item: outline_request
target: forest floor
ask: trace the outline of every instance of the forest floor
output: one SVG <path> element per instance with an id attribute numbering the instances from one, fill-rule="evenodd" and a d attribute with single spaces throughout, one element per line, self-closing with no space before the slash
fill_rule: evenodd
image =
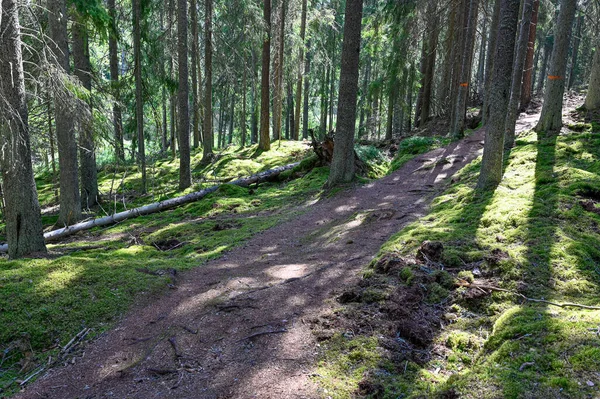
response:
<path id="1" fill-rule="evenodd" d="M 560 235 L 562 223 L 553 213 L 563 199 L 552 164 L 537 168 L 535 134 L 522 134 L 507 166 L 507 179 L 494 195 L 476 197 L 473 188 L 485 131 L 479 130 L 463 140 L 401 162 L 395 172 L 379 180 L 327 194 L 316 190 L 304 202 L 293 196 L 293 182 L 284 188 L 290 195 L 274 200 L 272 189 L 256 194 L 274 207 L 252 214 L 252 199 L 234 206 L 241 214 L 193 219 L 194 208 L 164 213 L 171 223 L 168 228 L 124 227 L 109 230 L 112 240 L 117 234 L 134 241 L 119 250 L 134 275 L 142 274 L 151 288 L 154 279 L 169 277 L 169 291 L 152 291 L 109 330 L 83 346 L 64 345 L 62 365 L 49 369 L 39 368 L 39 379 L 19 393 L 16 398 L 294 398 L 370 396 L 377 397 L 432 396 L 471 397 L 448 386 L 454 375 L 466 378 L 459 386 L 468 389 L 476 397 L 535 397 L 535 385 L 522 384 L 530 395 L 507 395 L 474 387 L 483 381 L 474 377 L 497 371 L 498 380 L 483 380 L 497 386 L 515 377 L 503 366 L 494 371 L 500 356 L 514 357 L 503 345 L 505 337 L 526 345 L 539 329 L 553 332 L 554 342 L 566 339 L 549 327 L 556 318 L 578 318 L 575 353 L 566 355 L 591 390 L 595 385 L 583 358 L 596 365 L 598 349 L 590 341 L 596 336 L 587 330 L 600 324 L 597 312 L 529 307 L 502 293 L 476 296 L 480 301 L 471 306 L 463 302 L 466 289 L 454 287 L 457 278 L 485 277 L 488 284 L 499 284 L 501 275 L 493 276 L 484 260 L 495 254 L 502 273 L 518 275 L 529 273 L 521 264 L 540 262 L 533 256 L 550 252 L 543 237 Z M 580 184 L 569 192 L 600 192 L 597 158 L 583 150 L 600 144 L 585 124 L 571 122 L 573 129 L 552 144 L 542 143 L 540 154 L 559 148 L 565 154 L 577 154 L 577 171 L 592 170 L 583 176 L 561 171 L 560 177 Z M 588 304 L 597 292 L 595 280 L 590 277 L 569 284 L 556 300 L 576 298 Z M 410 257 L 424 240 L 444 241 L 444 256 L 434 263 L 421 263 Z M 541 360 L 526 346 L 516 357 L 517 371 L 527 376 L 545 361 L 556 365 L 560 359 Z M 195 257 L 206 236 L 209 240 L 220 234 L 237 241 L 209 256 Z M 509 278 L 506 289 L 519 289 L 521 282 L 533 291 L 528 295 L 551 296 L 541 288 L 552 278 L 545 275 L 537 281 Z M 545 223 L 531 240 L 542 243 L 528 252 L 528 242 L 510 231 L 531 222 Z M 149 254 L 140 240 L 174 246 L 173 237 L 195 237 L 187 249 L 163 248 Z M 570 379 L 557 375 L 552 397 L 566 397 L 560 392 L 575 392 Z M 318 169 L 295 183 L 310 187 L 323 183 L 325 171 Z M 597 248 L 597 237 L 587 235 L 593 223 L 588 218 L 578 246 Z M 103 258 L 98 273 L 111 272 L 111 261 L 105 249 L 90 249 L 95 258 Z M 233 205 L 224 193 L 208 203 L 213 211 Z M 518 131 L 528 131 L 538 118 L 534 113 L 519 119 Z M 585 211 L 577 202 L 568 210 L 570 223 Z M 66 286 L 82 278 L 54 276 Z M 401 260 L 403 266 L 388 268 L 390 256 Z M 179 261 L 185 273 L 164 268 Z M 536 210 L 537 198 L 552 209 Z M 587 270 L 588 258 L 572 266 Z M 534 183 L 547 184 L 551 191 L 537 190 Z M 398 294 L 403 290 L 419 298 L 420 306 L 409 296 Z M 477 362 L 493 364 L 474 372 Z M 414 321 L 413 326 L 397 322 L 405 317 Z M 562 274 L 552 284 L 561 288 Z M 581 256 L 595 256 L 584 249 Z M 505 194 L 517 195 L 511 202 Z M 526 324 L 521 335 L 521 318 Z M 598 218 L 591 210 L 587 217 Z"/>
<path id="2" fill-rule="evenodd" d="M 111 330 L 90 344 L 65 367 L 56 368 L 42 377 L 17 397 L 93 398 L 110 397 L 146 398 L 161 397 L 259 397 L 263 398 L 314 397 L 318 389 L 310 377 L 319 348 L 308 321 L 323 309 L 332 291 L 357 282 L 361 270 L 373 257 L 391 235 L 426 212 L 430 200 L 445 187 L 448 178 L 478 155 L 482 147 L 483 130 L 466 139 L 414 158 L 388 177 L 364 185 L 351 188 L 285 211 L 294 217 L 257 235 L 221 257 L 173 278 L 173 290 L 136 307 Z"/>

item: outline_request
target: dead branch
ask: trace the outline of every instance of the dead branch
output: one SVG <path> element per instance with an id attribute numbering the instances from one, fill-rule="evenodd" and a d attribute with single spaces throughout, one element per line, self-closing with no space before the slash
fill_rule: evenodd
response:
<path id="1" fill-rule="evenodd" d="M 222 186 L 217 185 L 179 197 L 178 197 L 132 209 L 107 216 L 87 221 L 45 233 L 44 237 L 47 242 L 55 241 L 67 236 L 96 227 L 111 225 L 122 221 L 128 219 L 150 214 L 177 207 L 193 202 L 197 201 L 218 190 Z M 250 177 L 238 179 L 228 184 L 246 187 L 252 184 L 259 183 L 272 180 L 285 171 L 290 170 L 299 165 L 299 162 L 297 162 L 258 173 Z M 8 251 L 8 245 L 4 244 L 0 246 L 0 253 Z"/>
<path id="2" fill-rule="evenodd" d="M 276 334 L 285 333 L 289 331 L 286 329 L 279 329 L 281 330 L 267 331 L 255 333 L 243 338 L 236 341 L 235 342 L 237 343 L 242 341 L 247 340 L 260 336 L 272 334 Z"/>
<path id="3" fill-rule="evenodd" d="M 548 301 L 543 299 L 531 298 L 525 296 L 525 295 L 509 290 L 489 285 L 478 284 L 470 283 L 464 280 L 459 280 L 455 285 L 468 288 L 488 290 L 500 292 L 504 292 L 520 297 L 526 301 L 546 304 L 563 308 L 573 307 L 590 310 L 600 310 L 600 306 L 590 306 L 577 303 L 565 302 L 567 303 L 559 303 Z"/>

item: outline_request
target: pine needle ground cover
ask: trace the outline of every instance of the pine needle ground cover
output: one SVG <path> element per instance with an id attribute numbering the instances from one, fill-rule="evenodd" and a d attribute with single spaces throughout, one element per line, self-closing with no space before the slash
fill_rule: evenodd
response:
<path id="1" fill-rule="evenodd" d="M 597 397 L 600 384 L 600 311 L 569 307 L 564 308 L 524 300 L 522 296 L 559 303 L 569 302 L 595 306 L 600 305 L 600 126 L 596 124 L 577 124 L 563 130 L 559 137 L 544 137 L 532 132 L 521 135 L 505 164 L 505 178 L 494 192 L 481 194 L 474 191 L 481 160 L 476 160 L 461 171 L 448 189 L 433 202 L 429 214 L 402 230 L 383 246 L 377 259 L 366 269 L 363 282 L 338 297 L 325 325 L 336 326 L 322 343 L 323 353 L 314 379 L 321 386 L 324 397 L 423 398 L 437 397 L 450 398 L 580 398 Z M 424 241 L 442 242 L 444 249 L 439 261 L 418 260 L 415 255 Z M 509 291 L 473 289 L 459 285 L 486 285 Z"/>

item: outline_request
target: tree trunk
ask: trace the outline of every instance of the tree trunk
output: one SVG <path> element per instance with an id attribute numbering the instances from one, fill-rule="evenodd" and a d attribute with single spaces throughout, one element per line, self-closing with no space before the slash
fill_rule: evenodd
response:
<path id="1" fill-rule="evenodd" d="M 515 127 L 519 112 L 519 102 L 521 94 L 523 71 L 528 48 L 529 30 L 531 22 L 533 7 L 533 0 L 524 0 L 519 37 L 516 50 L 512 79 L 511 94 L 506 119 L 505 136 L 504 145 L 505 149 L 509 149 L 514 146 L 515 138 Z"/>
<path id="2" fill-rule="evenodd" d="M 589 83 L 588 90 L 586 97 L 585 106 L 587 110 L 596 110 L 600 109 L 600 40 L 597 40 L 597 42 L 592 66 L 591 75 Z"/>
<path id="3" fill-rule="evenodd" d="M 495 59 L 492 74 L 493 78 L 489 93 L 490 105 L 490 113 L 486 131 L 484 151 L 477 188 L 483 190 L 491 189 L 497 186 L 502 179 L 503 163 L 503 145 L 506 120 L 506 113 L 510 98 L 510 92 L 512 80 L 512 73 L 515 49 L 516 34 L 520 4 L 520 0 L 502 0 L 494 59 Z"/>
<path id="4" fill-rule="evenodd" d="M 3 212 L 9 255 L 12 259 L 38 252 L 46 252 L 43 234 L 40 209 L 33 173 L 29 134 L 27 100 L 26 96 L 22 56 L 20 27 L 17 0 L 2 0 L 0 4 L 0 89 L 0 145 L 3 150 L 0 165 L 3 184 L 5 206 Z"/>
<path id="5" fill-rule="evenodd" d="M 568 52 L 572 29 L 573 22 L 577 5 L 577 0 L 561 0 L 561 4 L 557 24 L 555 28 L 555 41 L 552 54 L 551 64 L 549 70 L 547 86 L 544 96 L 544 100 L 540 118 L 535 130 L 540 132 L 553 133 L 558 133 L 562 125 L 563 96 L 565 88 L 565 76 L 567 64 Z"/>
<path id="6" fill-rule="evenodd" d="M 406 99 L 406 112 L 405 110 L 406 118 L 406 132 L 409 133 L 412 129 L 412 109 L 414 89 L 414 84 L 416 68 L 411 62 L 408 79 L 408 85 Z"/>
<path id="7" fill-rule="evenodd" d="M 286 130 L 287 134 L 286 135 L 286 139 L 290 139 L 290 133 L 293 137 L 294 132 L 296 131 L 295 126 L 296 124 L 295 117 L 294 98 L 292 84 L 288 82 L 288 121 L 289 129 Z"/>
<path id="8" fill-rule="evenodd" d="M 273 110 L 273 136 L 274 140 L 280 139 L 282 134 L 282 118 L 283 98 L 283 94 L 284 44 L 285 16 L 285 0 L 281 0 L 279 22 L 279 36 L 277 40 L 278 48 L 274 65 L 274 83 Z"/>
<path id="9" fill-rule="evenodd" d="M 329 104 L 328 97 L 329 91 L 328 91 L 330 76 L 330 69 L 328 65 L 323 65 L 326 71 L 325 78 L 322 82 L 321 91 L 321 103 L 320 126 L 320 131 L 322 136 L 325 136 L 327 133 L 327 127 L 328 105 Z"/>
<path id="10" fill-rule="evenodd" d="M 453 120 L 452 131 L 452 135 L 457 138 L 462 138 L 464 135 L 464 123 L 468 97 L 471 74 L 475 36 L 477 23 L 479 0 L 470 0 L 468 19 L 468 23 L 464 42 L 462 64 L 460 76 L 460 80 L 458 83 L 458 95 Z"/>
<path id="11" fill-rule="evenodd" d="M 534 63 L 534 59 L 536 36 L 538 20 L 538 15 L 540 0 L 533 0 L 533 6 L 531 22 L 529 29 L 528 47 L 524 69 L 523 82 L 521 90 L 520 108 L 523 112 L 528 107 L 531 101 L 533 83 L 534 73 L 533 75 Z"/>
<path id="12" fill-rule="evenodd" d="M 117 41 L 118 33 L 118 23 L 115 0 L 108 0 L 108 9 L 112 25 L 112 30 L 109 35 L 109 51 L 110 77 L 112 85 L 112 91 L 115 101 L 113 104 L 113 123 L 115 138 L 115 151 L 116 159 L 121 162 L 125 162 L 124 151 L 122 117 L 120 105 L 119 69 L 118 58 L 118 45 Z"/>
<path id="13" fill-rule="evenodd" d="M 571 57 L 571 65 L 569 74 L 568 87 L 569 91 L 574 84 L 576 79 L 579 66 L 578 63 L 578 58 L 580 43 L 581 42 L 582 28 L 584 24 L 584 16 L 582 13 L 576 20 L 576 25 L 573 43 Z"/>
<path id="14" fill-rule="evenodd" d="M 212 5 L 212 0 L 205 0 L 205 80 L 204 119 L 202 132 L 203 134 L 203 157 L 201 163 L 206 164 L 212 161 L 214 140 L 213 133 L 213 116 L 212 93 L 212 20 L 213 16 Z"/>
<path id="15" fill-rule="evenodd" d="M 444 115 L 448 112 L 450 100 L 450 88 L 452 77 L 452 65 L 454 42 L 456 34 L 456 18 L 457 8 L 450 3 L 450 10 L 448 14 L 448 27 L 444 47 L 444 62 L 442 71 L 441 86 L 439 93 L 439 100 Z"/>
<path id="16" fill-rule="evenodd" d="M 488 18 L 484 17 L 483 22 L 483 30 L 481 36 L 478 64 L 477 79 L 477 92 L 478 100 L 483 99 L 485 82 L 485 66 L 486 54 L 487 32 L 487 19 Z"/>
<path id="17" fill-rule="evenodd" d="M 193 147 L 198 148 L 200 141 L 200 135 L 199 122 L 200 118 L 199 93 L 199 83 L 198 71 L 199 62 L 198 58 L 199 50 L 199 36 L 198 31 L 197 8 L 196 0 L 191 0 L 190 5 L 191 32 L 192 38 L 191 59 L 192 71 L 191 69 L 192 87 L 192 127 Z"/>
<path id="18" fill-rule="evenodd" d="M 251 144 L 256 144 L 258 141 L 258 112 L 257 101 L 258 103 L 257 95 L 258 73 L 258 64 L 256 52 L 252 48 L 252 62 L 253 68 L 252 83 L 251 100 L 252 104 L 251 117 Z"/>
<path id="19" fill-rule="evenodd" d="M 546 78 L 546 73 L 551 54 L 553 47 L 553 42 L 554 40 L 553 36 L 546 36 L 544 43 L 544 57 L 542 61 L 542 66 L 541 71 L 539 76 L 539 80 L 537 88 L 537 93 L 540 94 L 543 92 L 545 86 Z"/>
<path id="20" fill-rule="evenodd" d="M 168 199 L 163 201 L 150 204 L 111 215 L 83 222 L 46 233 L 42 237 L 42 243 L 44 238 L 49 242 L 56 241 L 64 237 L 83 231 L 98 227 L 109 226 L 125 220 L 163 211 L 200 200 L 208 195 L 217 191 L 223 185 L 216 185 L 182 196 Z M 293 169 L 301 164 L 297 162 L 264 171 L 246 178 L 241 178 L 227 183 L 227 184 L 245 187 L 252 185 L 275 180 L 281 173 Z M 0 253 L 14 250 L 8 245 L 0 245 Z"/>
<path id="21" fill-rule="evenodd" d="M 493 77 L 492 76 L 494 65 L 496 50 L 495 52 L 500 13 L 500 9 L 502 0 L 495 0 L 494 6 L 494 10 L 490 29 L 490 33 L 487 52 L 488 56 L 486 63 L 484 91 L 484 103 L 482 109 L 482 124 L 486 126 L 489 115 L 490 111 L 489 107 L 490 103 L 490 91 Z"/>
<path id="22" fill-rule="evenodd" d="M 305 65 L 304 91 L 303 112 L 303 139 L 308 139 L 309 109 L 309 99 L 310 79 L 311 63 L 310 40 L 307 44 L 307 55 Z M 299 124 L 299 120 L 297 123 Z"/>
<path id="23" fill-rule="evenodd" d="M 341 70 L 339 90 L 338 113 L 338 128 L 335 137 L 334 151 L 329 178 L 326 186 L 331 187 L 339 183 L 351 181 L 354 177 L 355 169 L 354 146 L 354 136 L 356 121 L 356 111 L 358 88 L 360 44 L 361 40 L 361 25 L 363 4 L 362 0 L 346 0 L 343 46 L 341 60 Z"/>
<path id="24" fill-rule="evenodd" d="M 422 80 L 422 97 L 420 113 L 420 123 L 425 124 L 430 117 L 431 109 L 431 103 L 435 70 L 435 65 L 437 46 L 439 33 L 437 11 L 437 4 L 435 0 L 430 0 L 428 4 L 427 13 L 429 22 L 428 24 L 429 34 L 427 38 L 427 42 L 424 61 L 425 63 L 424 74 Z"/>
<path id="25" fill-rule="evenodd" d="M 80 124 L 79 146 L 81 198 L 83 208 L 88 209 L 98 203 L 98 191 L 97 172 L 92 120 L 92 108 L 90 102 L 87 105 L 87 117 L 82 120 Z M 85 90 L 91 94 L 92 77 L 91 65 L 89 55 L 89 44 L 85 20 L 74 10 L 72 28 L 73 48 L 74 72 Z"/>
<path id="26" fill-rule="evenodd" d="M 302 104 L 302 93 L 303 75 L 302 68 L 304 63 L 305 41 L 307 11 L 307 0 L 303 0 L 302 3 L 300 37 L 301 41 L 300 46 L 298 77 L 296 91 L 296 105 L 294 117 L 294 126 L 292 138 L 294 140 L 299 140 L 300 116 L 300 112 Z"/>
<path id="27" fill-rule="evenodd" d="M 68 94 L 63 92 L 63 96 L 55 96 L 55 118 L 59 163 L 60 205 L 59 217 L 56 224 L 63 225 L 69 225 L 81 219 L 81 204 L 78 175 L 77 145 L 72 114 L 73 110 L 69 107 L 69 102 L 64 99 Z M 48 5 L 48 13 L 50 32 L 50 47 L 54 56 L 54 61 L 58 70 L 62 73 L 68 74 L 70 69 L 67 28 L 67 14 L 64 0 L 49 0 Z"/>
<path id="28" fill-rule="evenodd" d="M 179 120 L 178 127 L 178 133 L 180 158 L 179 179 L 179 189 L 183 190 L 191 186 L 190 149 L 189 120 L 189 94 L 188 71 L 188 35 L 187 31 L 188 25 L 188 12 L 187 0 L 178 0 L 178 17 L 177 21 L 178 29 L 178 73 L 179 77 L 178 96 L 178 116 Z"/>
<path id="29" fill-rule="evenodd" d="M 247 65 L 245 64 L 245 60 L 243 60 L 243 67 L 242 90 L 242 107 L 240 119 L 241 137 L 241 147 L 245 147 L 246 145 L 247 129 L 246 124 L 247 114 L 246 116 L 247 109 L 246 111 L 247 103 L 246 105 L 247 89 Z"/>
<path id="30" fill-rule="evenodd" d="M 232 89 L 231 98 L 231 103 L 229 121 L 229 128 L 228 143 L 230 146 L 233 142 L 234 123 L 235 107 L 235 97 L 236 91 Z"/>
<path id="31" fill-rule="evenodd" d="M 263 16 L 266 27 L 265 38 L 263 43 L 262 54 L 261 101 L 260 129 L 259 150 L 266 151 L 270 150 L 269 119 L 269 103 L 270 75 L 269 71 L 270 67 L 270 53 L 271 19 L 271 0 L 264 0 L 264 12 Z"/>
<path id="32" fill-rule="evenodd" d="M 133 12 L 133 30 L 134 52 L 135 97 L 136 101 L 136 126 L 138 146 L 138 159 L 140 164 L 142 177 L 141 182 L 141 193 L 146 194 L 146 167 L 144 133 L 143 98 L 142 89 L 143 83 L 142 79 L 141 52 L 141 0 L 132 0 Z"/>

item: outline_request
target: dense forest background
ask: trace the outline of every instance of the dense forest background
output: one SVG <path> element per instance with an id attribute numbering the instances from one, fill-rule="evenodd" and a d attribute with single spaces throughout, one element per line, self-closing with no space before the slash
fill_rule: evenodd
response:
<path id="1" fill-rule="evenodd" d="M 582 88 L 592 81 L 587 101 L 588 109 L 597 108 L 599 1 L 488 1 L 484 0 L 438 1 L 273 1 L 161 1 L 143 0 L 102 2 L 94 0 L 26 2 L 2 0 L 2 64 L 3 210 L 11 256 L 44 250 L 32 171 L 51 173 L 59 209 L 57 228 L 80 221 L 84 212 L 111 198 L 98 188 L 98 169 L 136 164 L 141 172 L 138 193 L 148 192 L 147 165 L 165 157 L 179 160 L 179 190 L 192 186 L 192 169 L 215 161 L 216 154 L 225 147 L 258 144 L 257 152 L 270 150 L 272 141 L 321 139 L 335 132 L 336 147 L 329 184 L 349 180 L 354 176 L 353 143 L 400 139 L 417 134 L 439 134 L 457 138 L 481 124 L 489 126 L 480 187 L 497 184 L 501 177 L 502 146 L 512 146 L 517 115 L 546 95 L 538 129 L 553 132 L 560 128 L 563 91 Z M 201 160 L 190 157 L 202 147 Z"/>

